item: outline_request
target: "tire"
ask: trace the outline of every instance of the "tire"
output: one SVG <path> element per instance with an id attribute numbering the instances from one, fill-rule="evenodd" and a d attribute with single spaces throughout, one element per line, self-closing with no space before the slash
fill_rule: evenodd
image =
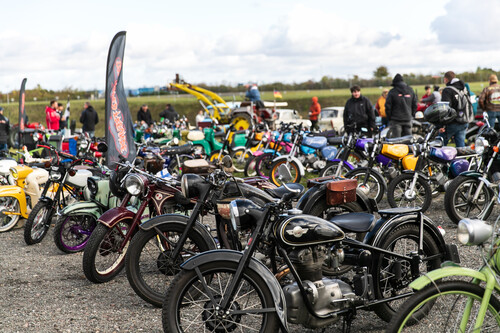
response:
<path id="1" fill-rule="evenodd" d="M 288 183 L 299 183 L 301 178 L 300 170 L 299 167 L 295 161 L 288 162 L 286 159 L 281 159 L 283 160 L 276 161 L 272 163 L 270 174 L 268 175 L 272 183 L 273 183 L 277 186 L 281 186 L 283 183 L 279 178 L 279 166 L 283 164 L 287 165 L 289 169 L 292 176 L 292 180 L 285 182 Z"/>
<path id="2" fill-rule="evenodd" d="M 252 120 L 249 114 L 239 113 L 237 114 L 231 118 L 231 123 L 235 125 L 234 126 L 235 130 L 242 130 L 251 129 L 252 127 Z"/>
<path id="3" fill-rule="evenodd" d="M 388 327 L 387 332 L 398 332 L 402 331 L 411 333 L 414 332 L 457 332 L 459 327 L 466 302 L 472 301 L 472 307 L 470 313 L 474 316 L 474 320 L 468 320 L 463 332 L 477 332 L 480 330 L 474 330 L 475 319 L 485 292 L 483 288 L 474 284 L 462 281 L 439 281 L 435 284 L 431 283 L 426 287 L 409 298 L 393 319 Z M 500 332 L 500 301 L 493 295 L 491 295 L 485 318 L 480 332 Z M 422 307 L 426 307 L 425 316 L 418 312 Z"/>
<path id="4" fill-rule="evenodd" d="M 43 201 L 39 201 L 32 210 L 27 219 L 24 230 L 24 239 L 27 245 L 32 245 L 41 242 L 46 235 L 48 231 L 51 222 L 50 209 L 49 203 Z"/>
<path id="5" fill-rule="evenodd" d="M 481 219 L 486 220 L 490 215 L 494 207 L 493 203 L 488 209 L 487 206 L 491 202 L 493 194 L 483 183 L 481 191 L 476 202 L 474 203 L 468 201 L 474 196 L 478 186 L 482 182 L 477 178 L 462 176 L 457 176 L 449 185 L 444 198 L 444 204 L 446 213 L 453 222 L 457 224 L 462 218 L 477 218 L 481 215 Z"/>
<path id="6" fill-rule="evenodd" d="M 346 178 L 355 179 L 358 181 L 358 187 L 369 197 L 367 198 L 375 199 L 378 204 L 381 201 L 384 195 L 387 190 L 387 184 L 383 176 L 377 172 L 368 168 L 357 168 L 346 173 L 345 176 Z M 368 177 L 365 187 L 363 183 L 367 177 Z M 366 176 L 367 171 L 369 171 L 368 176 Z"/>
<path id="7" fill-rule="evenodd" d="M 111 280 L 123 269 L 125 262 L 125 257 L 129 243 L 126 244 L 121 252 L 117 251 L 123 240 L 126 233 L 130 232 L 130 224 L 124 222 L 120 222 L 112 228 L 108 228 L 105 224 L 98 224 L 94 230 L 85 248 L 83 258 L 83 270 L 87 279 L 94 283 L 103 283 Z"/>
<path id="8" fill-rule="evenodd" d="M 15 227 L 21 216 L 20 207 L 19 201 L 13 197 L 0 197 L 0 208 L 2 212 L 0 212 L 0 232 L 5 232 L 10 230 Z M 2 213 L 4 212 L 13 213 L 7 215 Z"/>
<path id="9" fill-rule="evenodd" d="M 10 129 L 10 135 L 9 133 L 8 143 L 9 147 L 13 147 L 11 148 L 17 149 L 21 148 L 19 142 L 19 131 L 18 133 L 19 127 L 17 126 L 12 126 Z"/>
<path id="10" fill-rule="evenodd" d="M 348 156 L 346 161 L 348 162 L 355 167 L 364 159 L 360 154 L 353 150 L 351 150 Z M 339 159 L 341 155 L 342 156 L 344 148 L 340 148 L 337 153 L 336 157 L 334 158 Z"/>
<path id="11" fill-rule="evenodd" d="M 320 172 L 319 176 L 322 177 L 331 176 L 335 175 L 338 167 L 339 167 L 340 161 L 331 161 L 327 163 L 327 165 Z M 340 176 L 342 176 L 346 174 L 352 170 L 344 163 L 340 172 Z"/>
<path id="12" fill-rule="evenodd" d="M 265 153 L 255 158 L 255 168 L 256 176 L 267 177 L 268 177 L 269 173 L 270 173 L 274 158 L 279 157 L 276 155 L 271 154 L 273 153 Z"/>
<path id="13" fill-rule="evenodd" d="M 247 160 L 252 156 L 251 153 L 246 152 L 246 148 L 244 147 L 237 147 L 232 150 L 231 155 L 234 171 L 240 173 L 244 172 Z"/>
<path id="14" fill-rule="evenodd" d="M 208 159 L 209 161 L 210 162 L 215 163 L 219 158 L 219 155 L 223 155 L 220 157 L 221 161 L 222 159 L 225 155 L 228 155 L 228 153 L 224 151 L 222 153 L 221 150 L 213 150 Z"/>
<path id="15" fill-rule="evenodd" d="M 75 215 L 69 216 L 63 215 L 56 222 L 53 234 L 54 236 L 54 241 L 56 245 L 62 252 L 69 253 L 74 253 L 83 251 L 93 231 L 97 225 L 97 221 L 95 217 L 90 215 Z"/>
<path id="16" fill-rule="evenodd" d="M 381 254 L 378 258 L 374 260 L 374 264 L 372 273 L 374 285 L 375 297 L 378 300 L 404 293 L 410 292 L 409 284 L 412 282 L 411 268 L 411 263 L 407 261 L 392 258 L 388 255 Z M 419 225 L 415 224 L 403 224 L 392 231 L 376 246 L 389 251 L 408 256 L 414 251 L 418 252 L 419 236 Z M 428 261 L 420 264 L 420 274 L 439 268 L 441 263 L 440 252 L 439 248 L 434 239 L 428 232 L 424 230 L 423 237 L 423 260 L 427 257 L 436 256 L 432 261 Z M 377 304 L 374 308 L 377 315 L 388 323 L 405 300 L 400 299 L 395 301 Z M 400 269 L 400 279 L 396 278 L 393 269 Z"/>
<path id="17" fill-rule="evenodd" d="M 237 269 L 237 263 L 222 261 L 216 261 L 199 266 L 199 271 L 210 291 L 207 293 L 199 280 L 195 270 L 188 271 L 182 270 L 174 279 L 167 292 L 162 311 L 162 320 L 164 332 L 174 332 L 197 333 L 206 331 L 215 332 L 279 332 L 279 321 L 276 314 L 272 312 L 260 313 L 256 312 L 249 315 L 235 315 L 230 312 L 236 310 L 243 311 L 248 308 L 252 310 L 275 308 L 275 304 L 266 280 L 257 273 L 247 268 L 243 272 L 242 280 L 236 288 L 236 294 L 229 310 L 229 320 L 219 320 L 216 330 L 212 321 L 208 320 L 215 309 L 207 294 L 211 294 L 214 300 L 220 301 Z M 190 317 L 194 319 L 191 324 Z"/>
<path id="18" fill-rule="evenodd" d="M 255 171 L 256 159 L 257 156 L 250 156 L 247 160 L 244 169 L 244 173 L 245 177 L 253 177 L 257 175 L 257 172 Z"/>
<path id="19" fill-rule="evenodd" d="M 186 226 L 185 224 L 173 223 L 164 223 L 153 229 L 147 231 L 141 230 L 134 236 L 128 249 L 125 264 L 128 281 L 136 293 L 138 295 L 147 302 L 157 307 L 161 307 L 165 297 L 167 289 L 175 275 L 181 271 L 180 265 L 188 259 L 201 252 L 207 251 L 214 248 L 203 237 L 199 232 L 194 229 L 189 231 L 187 240 L 178 258 L 174 259 L 171 254 Z M 158 229 L 162 234 L 169 239 L 169 242 L 162 240 L 157 231 Z"/>
<path id="20" fill-rule="evenodd" d="M 392 208 L 399 207 L 421 207 L 421 212 L 425 212 L 430 206 L 432 198 L 432 191 L 428 182 L 421 177 L 418 177 L 415 186 L 414 193 L 409 193 L 409 187 L 413 181 L 414 173 L 404 173 L 391 180 L 388 186 L 387 199 Z M 407 194 L 414 194 L 415 198 L 408 198 Z"/>

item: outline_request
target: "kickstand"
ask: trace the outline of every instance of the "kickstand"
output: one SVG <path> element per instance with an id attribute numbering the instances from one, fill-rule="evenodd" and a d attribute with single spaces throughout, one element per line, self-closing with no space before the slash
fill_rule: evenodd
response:
<path id="1" fill-rule="evenodd" d="M 349 313 L 345 316 L 344 316 L 342 332 L 345 333 L 350 333 L 351 329 L 352 322 L 356 315 L 356 313 L 355 308 L 353 311 L 347 312 Z"/>

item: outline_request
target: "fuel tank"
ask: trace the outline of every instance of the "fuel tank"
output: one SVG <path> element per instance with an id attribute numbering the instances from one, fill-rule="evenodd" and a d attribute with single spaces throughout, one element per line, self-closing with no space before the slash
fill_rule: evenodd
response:
<path id="1" fill-rule="evenodd" d="M 284 219 L 284 220 L 279 223 L 275 231 L 275 235 L 277 239 L 283 247 L 298 246 L 308 246 L 342 240 L 345 236 L 344 232 L 334 224 L 328 221 L 318 217 L 302 214 L 304 215 L 294 215 Z"/>

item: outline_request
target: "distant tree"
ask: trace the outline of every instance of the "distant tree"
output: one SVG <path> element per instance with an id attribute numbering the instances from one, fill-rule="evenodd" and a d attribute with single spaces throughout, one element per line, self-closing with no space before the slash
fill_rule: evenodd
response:
<path id="1" fill-rule="evenodd" d="M 389 76 L 388 68 L 385 66 L 380 66 L 376 68 L 376 69 L 373 73 L 374 77 L 378 79 L 382 79 L 388 76 Z"/>

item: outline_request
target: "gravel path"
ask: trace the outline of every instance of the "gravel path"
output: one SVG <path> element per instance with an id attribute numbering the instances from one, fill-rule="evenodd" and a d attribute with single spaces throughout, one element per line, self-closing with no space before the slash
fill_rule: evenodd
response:
<path id="1" fill-rule="evenodd" d="M 51 230 L 41 244 L 26 246 L 23 239 L 23 229 L 16 229 L 10 232 L 0 234 L 0 332 L 161 332 L 161 310 L 151 306 L 138 297 L 129 286 L 126 276 L 122 273 L 114 280 L 108 283 L 97 285 L 91 283 L 86 280 L 82 271 L 82 253 L 67 255 L 60 252 L 53 243 Z M 456 243 L 456 226 L 447 221 L 441 196 L 434 200 L 428 214 L 435 223 L 442 225 L 447 232 L 446 241 Z M 353 332 L 382 332 L 387 325 L 371 312 L 360 312 L 354 323 Z M 459 247 L 463 266 L 474 267 L 479 266 L 476 248 Z M 325 330 L 325 332 L 337 332 L 341 326 L 337 325 Z M 306 332 L 303 328 L 294 325 L 291 332 Z M 496 207 L 490 220 L 494 220 L 500 211 Z"/>

